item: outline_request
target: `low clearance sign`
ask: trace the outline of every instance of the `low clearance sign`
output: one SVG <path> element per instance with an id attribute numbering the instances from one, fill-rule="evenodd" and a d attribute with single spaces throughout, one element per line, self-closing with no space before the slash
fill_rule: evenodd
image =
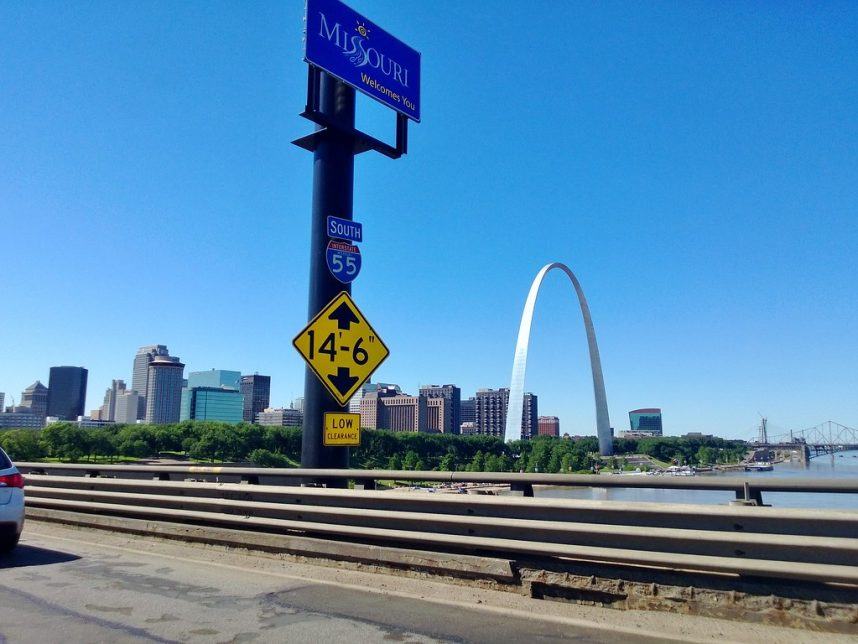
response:
<path id="1" fill-rule="evenodd" d="M 306 12 L 305 61 L 320 68 L 358 90 L 416 121 L 420 122 L 420 54 L 338 0 L 307 0 Z"/>

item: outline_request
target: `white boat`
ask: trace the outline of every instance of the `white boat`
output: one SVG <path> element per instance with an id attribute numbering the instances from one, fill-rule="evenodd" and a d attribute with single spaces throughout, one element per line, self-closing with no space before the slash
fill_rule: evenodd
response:
<path id="1" fill-rule="evenodd" d="M 744 466 L 745 471 L 771 471 L 774 469 L 772 463 L 768 462 L 757 462 L 753 463 L 746 463 Z"/>
<path id="2" fill-rule="evenodd" d="M 686 466 L 669 466 L 665 471 L 665 473 L 671 476 L 694 476 L 697 474 L 692 467 Z"/>

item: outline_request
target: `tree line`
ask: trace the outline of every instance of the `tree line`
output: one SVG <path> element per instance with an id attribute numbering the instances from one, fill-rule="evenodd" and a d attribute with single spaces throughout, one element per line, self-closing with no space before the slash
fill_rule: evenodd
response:
<path id="1" fill-rule="evenodd" d="M 248 462 L 261 467 L 294 467 L 300 463 L 301 429 L 294 427 L 263 426 L 247 423 L 230 424 L 210 421 L 185 421 L 166 425 L 112 425 L 95 428 L 82 428 L 73 423 L 54 423 L 40 430 L 16 429 L 0 431 L 0 445 L 16 461 L 44 460 L 82 461 L 155 458 L 168 456 L 206 462 Z M 576 440 L 548 437 L 506 442 L 497 437 L 363 430 L 361 447 L 351 449 L 350 462 L 354 468 L 458 471 L 537 472 L 589 472 L 604 464 L 598 455 L 598 442 L 595 436 Z M 665 463 L 699 465 L 736 462 L 747 452 L 744 442 L 719 439 L 686 439 L 673 436 L 642 439 L 614 439 L 615 457 L 606 464 L 610 467 L 622 468 L 624 454 L 645 454 Z"/>

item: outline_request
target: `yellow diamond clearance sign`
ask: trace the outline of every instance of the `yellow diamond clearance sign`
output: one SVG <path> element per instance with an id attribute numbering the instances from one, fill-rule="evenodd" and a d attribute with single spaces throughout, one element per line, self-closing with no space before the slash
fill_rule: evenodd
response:
<path id="1" fill-rule="evenodd" d="M 345 406 L 353 395 L 389 355 L 388 349 L 360 311 L 347 292 L 343 291 L 328 303 L 293 340 L 293 344 L 313 371 L 340 405 Z"/>

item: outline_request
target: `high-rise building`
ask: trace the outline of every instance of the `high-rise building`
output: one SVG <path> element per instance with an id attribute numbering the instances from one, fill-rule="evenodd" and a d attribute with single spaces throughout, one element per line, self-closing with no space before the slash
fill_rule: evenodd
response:
<path id="1" fill-rule="evenodd" d="M 180 420 L 215 420 L 234 423 L 241 422 L 243 418 L 244 397 L 241 393 L 241 373 L 236 371 L 212 369 L 207 371 L 189 373 L 186 383 L 181 392 Z M 237 403 L 241 408 L 236 420 L 234 407 Z"/>
<path id="2" fill-rule="evenodd" d="M 526 439 L 536 436 L 538 431 L 538 399 L 537 395 L 530 393 L 525 393 L 524 397 L 522 413 L 521 436 Z"/>
<path id="3" fill-rule="evenodd" d="M 0 413 L 4 413 L 5 393 L 1 392 L 0 392 Z"/>
<path id="4" fill-rule="evenodd" d="M 475 398 L 475 409 L 474 432 L 480 434 L 504 437 L 504 435 L 509 393 L 509 388 L 499 389 L 478 389 Z"/>
<path id="5" fill-rule="evenodd" d="M 471 397 L 460 402 L 460 418 L 461 422 L 460 425 L 466 423 L 475 423 L 475 397 Z"/>
<path id="6" fill-rule="evenodd" d="M 239 391 L 240 385 L 241 375 L 239 371 L 224 370 L 218 369 L 211 369 L 207 371 L 189 372 L 186 387 L 189 388 L 200 387 L 227 388 Z"/>
<path id="7" fill-rule="evenodd" d="M 399 385 L 390 383 L 374 383 L 368 381 L 362 385 L 349 401 L 349 413 L 360 413 L 360 403 L 365 394 L 369 392 L 376 392 L 382 389 L 392 390 L 396 393 L 401 393 L 401 389 Z"/>
<path id="8" fill-rule="evenodd" d="M 214 387 L 198 386 L 182 390 L 180 420 L 210 420 L 231 423 L 238 423 L 243 421 L 244 396 L 236 389 L 225 387 Z"/>
<path id="9" fill-rule="evenodd" d="M 538 435 L 543 436 L 543 435 L 547 436 L 560 437 L 560 429 L 559 418 L 555 416 L 538 416 Z"/>
<path id="10" fill-rule="evenodd" d="M 299 427 L 303 426 L 303 412 L 296 409 L 271 408 L 267 408 L 257 414 L 256 421 L 257 424 L 267 426 L 276 426 Z"/>
<path id="11" fill-rule="evenodd" d="M 393 397 L 381 399 L 382 407 L 384 411 L 384 420 L 382 428 L 394 431 L 423 432 L 428 431 L 427 420 L 427 399 L 423 396 L 410 396 L 401 394 Z"/>
<path id="12" fill-rule="evenodd" d="M 399 393 L 398 389 L 383 387 L 379 387 L 378 391 L 370 391 L 364 394 L 360 404 L 361 426 L 370 429 L 383 429 L 393 431 L 428 432 L 427 417 L 427 398 L 421 395 L 411 396 Z"/>
<path id="13" fill-rule="evenodd" d="M 459 434 L 461 422 L 461 389 L 454 385 L 425 385 L 420 388 L 419 393 L 427 398 L 430 402 L 434 399 L 444 399 L 446 404 L 431 403 L 429 412 L 428 425 L 430 431 L 438 431 L 442 433 Z"/>
<path id="14" fill-rule="evenodd" d="M 359 388 L 349 401 L 348 409 L 350 413 L 360 413 L 360 404 L 367 390 L 365 388 L 368 386 L 372 387 L 376 386 L 372 382 L 367 382 Z M 303 405 L 303 398 L 302 403 Z"/>
<path id="15" fill-rule="evenodd" d="M 60 366 L 50 368 L 47 404 L 47 416 L 53 416 L 63 420 L 76 420 L 78 416 L 83 416 L 86 398 L 88 370 L 82 367 Z"/>
<path id="16" fill-rule="evenodd" d="M 147 411 L 146 397 L 148 389 L 148 376 L 149 372 L 148 368 L 152 361 L 157 357 L 168 357 L 169 355 L 166 345 L 149 345 L 139 348 L 135 357 L 133 365 L 132 382 L 132 389 L 138 393 L 138 406 L 137 419 L 145 419 Z"/>
<path id="17" fill-rule="evenodd" d="M 118 424 L 134 424 L 137 419 L 137 413 L 139 396 L 138 392 L 131 390 L 124 390 L 116 396 L 115 402 L 114 421 Z"/>
<path id="18" fill-rule="evenodd" d="M 48 398 L 48 388 L 44 386 L 41 382 L 37 380 L 22 392 L 21 401 L 21 406 L 28 407 L 33 414 L 43 419 L 47 416 Z M 0 403 L 0 409 L 2 409 L 2 403 Z"/>
<path id="19" fill-rule="evenodd" d="M 451 419 L 452 413 L 450 401 L 442 397 L 427 397 L 422 394 L 419 394 L 426 399 L 427 413 L 426 425 L 428 431 L 436 433 L 453 433 L 452 428 Z"/>
<path id="20" fill-rule="evenodd" d="M 376 429 L 380 428 L 380 422 L 383 422 L 383 411 L 379 399 L 399 395 L 398 391 L 391 389 L 380 387 L 375 390 L 364 391 L 359 402 L 359 412 L 361 416 L 361 425 L 363 428 Z"/>
<path id="21" fill-rule="evenodd" d="M 630 424 L 630 431 L 635 434 L 658 436 L 663 436 L 662 417 L 661 408 L 643 408 L 641 409 L 633 410 L 629 412 Z"/>
<path id="22" fill-rule="evenodd" d="M 296 397 L 290 405 L 291 409 L 299 411 L 303 414 L 304 408 L 304 396 L 300 397 Z"/>
<path id="23" fill-rule="evenodd" d="M 146 422 L 152 424 L 165 424 L 178 422 L 180 417 L 181 400 L 184 364 L 176 357 L 158 355 L 149 363 L 148 368 L 146 398 Z"/>
<path id="24" fill-rule="evenodd" d="M 107 389 L 104 396 L 103 404 L 100 411 L 99 419 L 113 421 L 115 417 L 116 400 L 118 396 L 126 391 L 126 385 L 124 381 L 120 379 L 119 380 L 113 379 L 110 388 Z"/>
<path id="25" fill-rule="evenodd" d="M 496 390 L 492 389 L 479 389 L 475 397 L 475 408 L 474 433 L 479 434 L 503 437 L 505 433 L 507 411 L 509 400 L 509 388 L 501 388 Z M 538 414 L 537 395 L 525 392 L 521 425 L 521 438 L 529 438 L 534 435 L 538 428 L 537 421 Z"/>
<path id="26" fill-rule="evenodd" d="M 243 419 L 247 422 L 255 422 L 257 414 L 269 407 L 270 401 L 270 377 L 257 374 L 241 376 L 240 383 L 240 391 L 244 397 Z"/>

